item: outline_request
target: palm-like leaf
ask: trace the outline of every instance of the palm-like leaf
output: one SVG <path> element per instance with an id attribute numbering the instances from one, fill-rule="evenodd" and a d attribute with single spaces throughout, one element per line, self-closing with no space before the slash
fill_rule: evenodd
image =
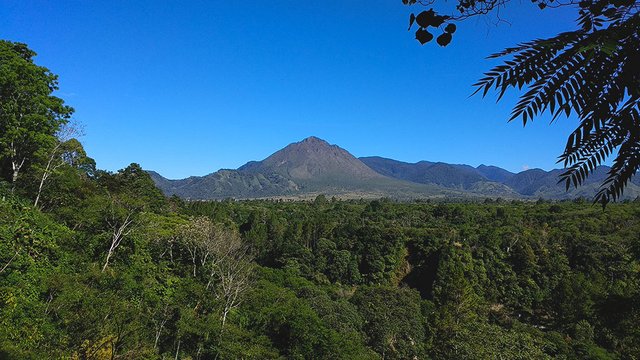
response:
<path id="1" fill-rule="evenodd" d="M 577 187 L 609 156 L 617 150 L 613 165 L 594 200 L 605 205 L 610 201 L 620 198 L 627 183 L 635 174 L 640 166 L 640 118 L 639 114 L 640 84 L 640 17 L 636 2 L 621 6 L 611 5 L 607 0 L 600 0 L 581 7 L 579 20 L 580 29 L 560 34 L 552 38 L 527 42 L 493 55 L 489 58 L 510 57 L 503 64 L 495 67 L 476 83 L 476 93 L 482 91 L 484 97 L 492 88 L 498 91 L 498 101 L 508 88 L 527 89 L 513 108 L 510 121 L 520 117 L 525 125 L 535 117 L 548 111 L 556 119 L 562 112 L 567 116 L 575 112 L 581 123 L 569 137 L 564 152 L 558 159 L 567 169 L 561 176 L 560 182 L 565 182 L 567 189 L 572 185 Z"/>

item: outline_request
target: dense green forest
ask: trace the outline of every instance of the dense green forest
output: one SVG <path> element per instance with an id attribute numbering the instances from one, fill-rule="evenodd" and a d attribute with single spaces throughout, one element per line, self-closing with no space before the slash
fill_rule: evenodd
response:
<path id="1" fill-rule="evenodd" d="M 604 209 L 581 200 L 566 202 L 507 202 L 493 199 L 480 203 L 395 202 L 387 199 L 368 201 L 342 201 L 321 196 L 309 202 L 253 201 L 185 202 L 177 197 L 166 198 L 138 164 L 114 173 L 98 170 L 68 125 L 73 110 L 53 95 L 57 77 L 31 61 L 35 54 L 21 43 L 0 42 L 0 359 L 546 359 L 640 359 L 640 202 L 611 204 Z"/>
<path id="2" fill-rule="evenodd" d="M 42 197 L 42 210 L 34 207 L 29 192 L 4 186 L 0 203 L 0 346 L 4 359 L 36 358 L 111 359 L 163 358 L 222 359 L 244 358 L 529 359 L 555 358 L 640 359 L 640 203 L 612 204 L 604 210 L 581 201 L 559 203 L 489 202 L 481 204 L 399 203 L 388 200 L 362 201 L 332 201 L 320 196 L 314 202 L 234 201 L 188 203 L 163 197 L 146 173 L 135 164 L 115 173 L 68 165 L 53 178 Z"/>

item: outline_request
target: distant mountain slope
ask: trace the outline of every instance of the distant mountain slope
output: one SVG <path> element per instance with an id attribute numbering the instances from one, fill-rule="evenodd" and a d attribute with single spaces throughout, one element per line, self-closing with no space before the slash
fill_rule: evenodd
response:
<path id="1" fill-rule="evenodd" d="M 186 199 L 263 198 L 309 198 L 321 193 L 346 198 L 364 198 L 387 197 L 403 199 L 445 197 L 456 198 L 499 197 L 508 198 L 536 198 L 561 199 L 577 197 L 593 197 L 610 169 L 605 166 L 599 167 L 580 188 L 566 191 L 564 184 L 557 184 L 562 170 L 531 169 L 515 174 L 499 167 L 482 165 L 475 168 L 469 165 L 424 161 L 409 163 L 376 156 L 357 158 L 345 150 L 316 137 L 310 137 L 298 142 L 290 144 L 261 161 L 250 161 L 236 170 L 224 169 L 202 177 L 192 177 L 171 181 L 152 171 L 148 171 L 156 184 L 166 195 L 176 195 Z M 636 175 L 625 192 L 625 198 L 634 198 L 640 194 L 640 180 Z"/>
<path id="2" fill-rule="evenodd" d="M 299 191 L 299 186 L 293 181 L 277 175 L 249 174 L 234 170 L 223 169 L 211 174 L 200 177 L 190 177 L 185 179 L 175 180 L 170 180 L 165 178 L 154 172 L 149 172 L 156 185 L 168 196 L 175 195 L 187 199 L 199 200 L 206 199 L 243 198 L 259 198 L 271 196 L 293 194 Z"/>
<path id="3" fill-rule="evenodd" d="M 374 171 L 345 150 L 335 145 L 331 145 L 325 141 L 316 137 L 310 137 L 299 142 L 291 144 L 259 162 L 250 162 L 240 167 L 239 171 L 248 173 L 277 174 L 293 180 L 308 183 L 317 183 L 353 181 L 365 181 L 384 178 L 384 176 Z"/>
<path id="4" fill-rule="evenodd" d="M 499 167 L 493 166 L 480 165 L 476 169 L 479 173 L 489 180 L 502 183 L 506 182 L 510 178 L 515 174 Z"/>
<path id="5" fill-rule="evenodd" d="M 391 177 L 415 182 L 425 170 L 434 164 L 433 162 L 423 161 L 416 163 L 408 163 L 386 158 L 375 156 L 370 157 L 361 157 L 358 159 L 375 171 L 383 175 Z"/>
<path id="6" fill-rule="evenodd" d="M 168 180 L 154 172 L 149 172 L 157 185 L 166 195 L 176 195 L 189 199 L 257 198 L 272 197 L 308 197 L 320 193 L 352 198 L 365 197 L 389 197 L 404 199 L 448 196 L 460 198 L 477 195 L 444 188 L 436 185 L 428 185 L 405 181 L 388 177 L 376 172 L 342 148 L 315 137 L 311 137 L 287 146 L 261 161 L 251 161 L 236 170 L 223 170 L 201 177 L 194 177 L 178 180 Z"/>
<path id="7" fill-rule="evenodd" d="M 523 195 L 538 198 L 563 199 L 579 197 L 583 197 L 592 198 L 597 192 L 600 186 L 607 176 L 610 167 L 606 166 L 599 166 L 586 180 L 579 188 L 570 187 L 567 192 L 565 182 L 559 183 L 560 176 L 565 170 L 555 169 L 550 171 L 546 171 L 541 169 L 532 169 L 524 171 L 514 175 L 503 183 Z M 640 195 L 638 184 L 638 177 L 636 176 L 629 184 L 624 194 L 623 198 L 631 199 Z"/>
<path id="8" fill-rule="evenodd" d="M 553 170 L 549 172 L 539 169 L 529 169 L 516 174 L 503 183 L 521 194 L 526 195 L 533 195 L 542 187 L 554 187 L 558 181 L 558 176 L 563 172 L 559 170 Z"/>
<path id="9" fill-rule="evenodd" d="M 360 160 L 374 170 L 383 175 L 414 182 L 428 184 L 435 184 L 450 188 L 468 189 L 473 184 L 480 181 L 488 180 L 473 168 L 465 165 L 453 165 L 440 162 L 435 163 L 426 161 L 422 161 L 417 163 L 407 163 L 380 157 L 361 157 Z"/>
<path id="10" fill-rule="evenodd" d="M 478 182 L 487 181 L 485 177 L 481 175 L 471 167 L 467 167 L 459 166 L 438 162 L 429 167 L 426 172 L 419 177 L 419 182 L 424 183 L 432 183 L 447 187 L 454 188 L 469 189 L 474 184 Z"/>
<path id="11" fill-rule="evenodd" d="M 487 182 L 489 180 L 474 168 L 467 165 L 450 164 L 439 162 L 422 161 L 415 163 L 408 163 L 380 157 L 360 157 L 361 161 L 379 173 L 388 176 L 413 182 L 428 184 L 435 184 L 449 188 L 469 190 L 473 188 L 481 188 L 473 185 L 479 182 Z"/>
<path id="12" fill-rule="evenodd" d="M 562 199 L 580 197 L 593 197 L 598 190 L 599 186 L 606 177 L 606 173 L 610 168 L 606 166 L 599 167 L 579 189 L 571 188 L 567 192 L 564 183 L 558 185 L 559 177 L 564 171 L 558 169 L 547 171 L 540 169 L 531 169 L 515 174 L 499 167 L 482 165 L 475 168 L 468 165 L 423 161 L 416 163 L 408 163 L 374 156 L 359 158 L 366 164 L 381 174 L 409 181 L 428 184 L 434 184 L 453 189 L 459 189 L 480 195 L 509 197 Z M 638 194 L 640 179 L 636 176 L 628 187 L 623 198 L 635 198 Z"/>

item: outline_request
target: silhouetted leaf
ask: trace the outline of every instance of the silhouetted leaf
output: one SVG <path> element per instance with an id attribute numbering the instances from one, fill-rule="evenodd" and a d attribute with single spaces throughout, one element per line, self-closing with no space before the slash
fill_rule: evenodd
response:
<path id="1" fill-rule="evenodd" d="M 598 1 L 594 3 L 589 7 L 590 12 L 594 15 L 597 16 L 601 15 L 604 8 L 606 4 L 606 2 L 602 1 Z"/>
<path id="2" fill-rule="evenodd" d="M 615 8 L 609 8 L 603 12 L 603 15 L 609 18 L 611 18 L 615 16 L 617 12 L 617 9 Z"/>
<path id="3" fill-rule="evenodd" d="M 435 15 L 435 13 L 432 9 L 430 10 L 421 12 L 416 16 L 415 20 L 419 26 L 423 28 L 427 28 L 429 26 L 433 26 L 434 19 Z"/>
<path id="4" fill-rule="evenodd" d="M 432 40 L 434 36 L 426 30 L 421 28 L 416 31 L 416 39 L 422 44 L 424 44 Z"/>
<path id="5" fill-rule="evenodd" d="M 410 16 L 410 21 L 408 30 L 410 30 L 416 18 L 414 14 L 412 13 Z"/>
<path id="6" fill-rule="evenodd" d="M 437 27 L 441 26 L 444 22 L 445 21 L 450 18 L 449 16 L 445 16 L 435 15 L 432 22 L 432 26 Z"/>
<path id="7" fill-rule="evenodd" d="M 452 34 L 455 33 L 456 29 L 456 25 L 452 23 L 449 23 L 445 28 L 445 32 Z"/>
<path id="8" fill-rule="evenodd" d="M 452 35 L 449 33 L 443 33 L 436 39 L 437 43 L 442 46 L 446 46 L 450 43 L 452 39 Z"/>

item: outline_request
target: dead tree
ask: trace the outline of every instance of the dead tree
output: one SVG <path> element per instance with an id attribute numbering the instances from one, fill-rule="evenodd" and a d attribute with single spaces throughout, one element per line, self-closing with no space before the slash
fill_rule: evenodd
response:
<path id="1" fill-rule="evenodd" d="M 181 228 L 180 233 L 181 243 L 188 253 L 192 264 L 192 273 L 195 278 L 197 275 L 197 266 L 199 265 L 203 266 L 207 261 L 209 257 L 209 247 L 205 246 L 209 239 L 215 231 L 215 226 L 207 217 L 196 217 Z"/>
<path id="2" fill-rule="evenodd" d="M 19 157 L 18 154 L 17 148 L 13 140 L 9 144 L 8 150 L 9 150 L 11 166 L 12 166 L 12 192 L 14 192 L 16 183 L 21 169 L 26 161 L 26 157 Z"/>
<path id="3" fill-rule="evenodd" d="M 1 269 L 0 267 L 0 274 L 4 272 L 9 266 L 11 263 L 16 257 L 19 253 L 18 249 L 13 256 L 7 261 Z"/>
<path id="4" fill-rule="evenodd" d="M 222 302 L 223 306 L 221 318 L 221 331 L 223 331 L 228 316 L 231 311 L 241 305 L 245 294 L 250 288 L 252 268 L 251 256 L 247 247 L 243 246 L 233 250 L 230 255 L 216 265 L 214 269 L 215 275 L 219 281 L 218 296 Z"/>
<path id="5" fill-rule="evenodd" d="M 115 251 L 119 246 L 124 238 L 130 234 L 133 231 L 134 217 L 137 211 L 133 208 L 123 207 L 119 209 L 116 209 L 117 205 L 117 201 L 112 198 L 110 214 L 106 221 L 110 230 L 111 236 L 111 241 L 102 270 L 103 273 L 108 266 L 111 257 Z M 124 214 L 119 214 L 123 212 L 124 210 Z"/>
<path id="6" fill-rule="evenodd" d="M 190 256 L 193 268 L 193 276 L 197 275 L 196 266 L 206 268 L 208 272 L 208 280 L 206 288 L 212 290 L 217 298 L 222 304 L 221 321 L 223 329 L 230 312 L 241 304 L 244 296 L 250 287 L 252 275 L 252 256 L 247 245 L 243 243 L 237 231 L 214 223 L 206 217 L 200 217 L 194 219 L 182 229 L 182 242 Z"/>
<path id="7" fill-rule="evenodd" d="M 227 318 L 230 312 L 241 304 L 246 293 L 250 288 L 253 266 L 253 259 L 248 246 L 243 243 L 237 231 L 224 228 L 218 228 L 211 235 L 205 245 L 211 255 L 208 264 L 210 271 L 209 281 L 207 285 L 208 290 L 214 282 L 218 285 L 215 290 L 216 297 L 222 302 L 221 326 L 221 331 L 223 331 Z"/>

